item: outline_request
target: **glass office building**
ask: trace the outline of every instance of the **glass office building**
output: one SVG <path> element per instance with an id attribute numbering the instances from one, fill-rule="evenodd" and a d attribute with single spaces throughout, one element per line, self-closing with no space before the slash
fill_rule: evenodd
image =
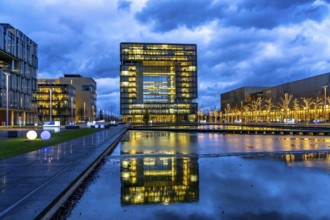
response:
<path id="1" fill-rule="evenodd" d="M 121 43 L 120 48 L 120 59 L 121 63 L 120 70 L 120 112 L 125 122 L 142 122 L 144 114 L 148 113 L 152 122 L 191 122 L 196 121 L 196 117 L 198 106 L 195 100 L 197 97 L 197 46 L 194 44 L 167 44 L 145 43 Z"/>
<path id="2" fill-rule="evenodd" d="M 35 100 L 33 100 L 33 94 L 37 89 L 38 48 L 38 45 L 23 33 L 19 30 L 14 28 L 10 24 L 0 23 L 0 122 L 3 126 L 6 122 L 7 110 L 8 108 L 8 125 L 18 125 L 34 124 L 37 120 L 37 108 Z M 7 92 L 7 85 L 8 87 L 8 95 Z M 7 105 L 7 100 L 8 98 L 8 107 Z"/>

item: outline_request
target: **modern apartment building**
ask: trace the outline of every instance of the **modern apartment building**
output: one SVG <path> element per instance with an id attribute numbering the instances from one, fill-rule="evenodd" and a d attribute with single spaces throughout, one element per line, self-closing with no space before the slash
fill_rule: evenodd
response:
<path id="1" fill-rule="evenodd" d="M 39 79 L 38 82 L 38 90 L 36 94 L 36 98 L 38 109 L 38 118 L 40 122 L 51 121 L 60 121 L 62 125 L 68 124 L 75 121 L 76 107 L 75 103 L 76 97 L 76 91 L 74 86 L 67 84 L 60 84 L 59 79 Z"/>
<path id="2" fill-rule="evenodd" d="M 82 77 L 81 75 L 77 74 L 64 74 L 64 77 L 59 77 L 60 84 L 68 84 L 74 86 L 76 90 L 76 114 L 75 112 L 76 117 L 75 121 L 90 121 L 95 120 L 96 116 L 96 106 L 97 92 L 96 94 L 97 85 L 94 79 L 90 77 Z"/>
<path id="3" fill-rule="evenodd" d="M 37 108 L 36 103 L 33 99 L 33 94 L 37 88 L 38 49 L 38 45 L 18 29 L 16 29 L 9 24 L 0 23 L 0 125 L 5 125 L 7 118 L 7 111 L 8 113 L 8 125 L 17 125 L 34 124 L 37 120 Z M 8 87 L 8 95 L 7 92 L 7 85 Z"/>
<path id="4" fill-rule="evenodd" d="M 120 43 L 120 112 L 125 122 L 142 122 L 145 114 L 149 114 L 149 119 L 154 122 L 169 122 L 196 121 L 196 118 L 198 106 L 195 100 L 197 97 L 197 46 L 193 44 L 138 43 Z"/>

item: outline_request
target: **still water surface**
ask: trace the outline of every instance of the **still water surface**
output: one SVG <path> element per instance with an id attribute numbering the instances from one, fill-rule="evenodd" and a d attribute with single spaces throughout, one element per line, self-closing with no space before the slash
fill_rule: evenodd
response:
<path id="1" fill-rule="evenodd" d="M 330 155 L 328 151 L 330 144 L 330 138 L 324 137 L 239 135 L 227 135 L 204 133 L 190 133 L 131 131 L 124 138 L 112 154 L 107 157 L 96 178 L 89 186 L 84 194 L 71 213 L 68 219 L 330 219 L 330 210 L 327 206 L 330 202 Z M 239 156 L 226 156 L 235 153 Z"/>

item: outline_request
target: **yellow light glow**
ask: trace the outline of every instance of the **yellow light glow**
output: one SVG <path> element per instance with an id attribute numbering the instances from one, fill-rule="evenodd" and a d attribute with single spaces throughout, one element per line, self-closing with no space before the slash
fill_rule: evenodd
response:
<path id="1" fill-rule="evenodd" d="M 33 140 L 37 138 L 37 132 L 33 130 L 31 130 L 27 132 L 26 136 L 29 140 Z"/>
<path id="2" fill-rule="evenodd" d="M 124 180 L 128 180 L 130 176 L 129 172 L 122 172 L 121 175 Z"/>

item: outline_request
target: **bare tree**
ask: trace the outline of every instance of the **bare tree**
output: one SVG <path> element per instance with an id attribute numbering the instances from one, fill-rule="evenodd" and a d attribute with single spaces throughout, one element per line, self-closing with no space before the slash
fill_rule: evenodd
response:
<path id="1" fill-rule="evenodd" d="M 229 116 L 231 113 L 231 108 L 230 104 L 227 104 L 225 111 L 225 113 L 227 117 L 227 122 L 231 121 L 228 119 L 230 119 Z"/>
<path id="2" fill-rule="evenodd" d="M 217 121 L 218 115 L 219 117 L 220 113 L 216 108 L 213 112 L 213 114 L 215 118 L 214 122 L 216 123 Z"/>
<path id="3" fill-rule="evenodd" d="M 244 122 L 246 123 L 248 120 L 248 115 L 250 108 L 248 105 L 245 105 L 243 108 L 244 114 L 243 112 L 243 117 L 245 114 L 245 118 Z"/>
<path id="4" fill-rule="evenodd" d="M 209 115 L 209 122 L 211 123 L 212 122 L 213 112 L 211 109 L 208 111 Z"/>
<path id="5" fill-rule="evenodd" d="M 260 114 L 261 108 L 261 104 L 262 100 L 259 96 L 256 100 L 252 100 L 251 105 L 250 103 L 250 107 L 252 111 L 252 113 L 254 117 L 255 123 L 259 122 L 258 121 L 258 115 Z"/>
<path id="6" fill-rule="evenodd" d="M 302 97 L 301 96 L 301 100 L 303 101 L 303 107 L 305 111 L 305 116 L 306 124 L 308 124 L 310 119 L 310 117 L 309 112 L 313 104 L 313 99 L 309 97 L 310 98 Z"/>
<path id="7" fill-rule="evenodd" d="M 205 114 L 204 111 L 200 110 L 199 109 L 197 113 L 198 115 L 198 119 L 199 121 L 202 120 Z"/>
<path id="8" fill-rule="evenodd" d="M 323 106 L 324 100 L 318 97 L 317 96 L 314 100 L 313 106 L 314 108 L 314 119 L 317 120 L 319 119 L 319 115 L 317 111 L 319 108 Z"/>
<path id="9" fill-rule="evenodd" d="M 293 104 L 294 116 L 293 116 L 295 121 L 299 120 L 298 119 L 298 113 L 300 109 L 300 106 L 299 101 L 296 97 L 293 101 Z"/>
<path id="10" fill-rule="evenodd" d="M 270 114 L 272 110 L 273 110 L 275 106 L 272 102 L 272 98 L 268 98 L 270 99 L 265 99 L 265 109 L 267 113 L 267 122 L 269 123 L 271 122 L 270 118 Z"/>
<path id="11" fill-rule="evenodd" d="M 286 125 L 288 123 L 289 111 L 289 107 L 291 100 L 293 96 L 291 94 L 287 93 L 285 93 L 283 98 L 282 96 L 281 99 L 281 103 L 279 103 L 279 106 L 282 110 L 283 108 L 284 113 L 284 117 Z"/>
<path id="12" fill-rule="evenodd" d="M 232 112 L 234 116 L 233 122 L 234 120 L 236 122 L 238 118 L 239 113 L 239 109 L 237 107 L 233 107 L 235 108 L 232 108 Z"/>

